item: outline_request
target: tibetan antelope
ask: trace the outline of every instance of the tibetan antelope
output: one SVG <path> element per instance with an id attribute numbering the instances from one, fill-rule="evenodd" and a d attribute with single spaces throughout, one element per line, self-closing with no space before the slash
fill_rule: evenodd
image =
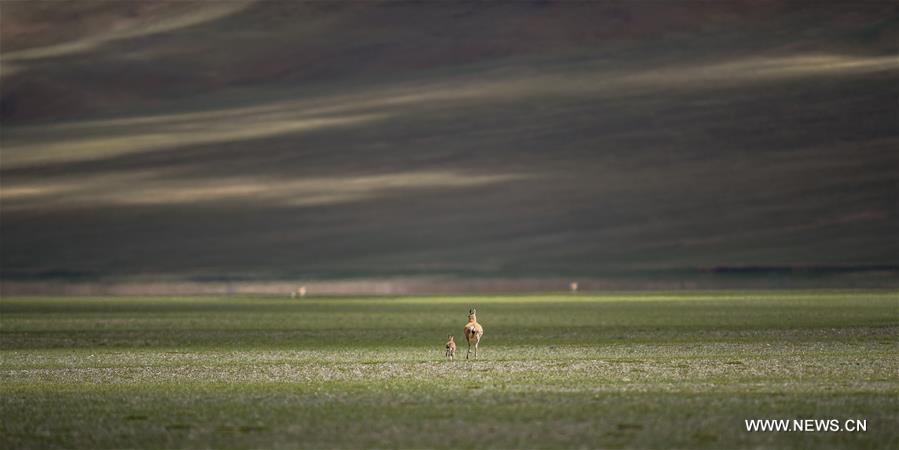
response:
<path id="1" fill-rule="evenodd" d="M 449 334 L 448 339 L 445 345 L 445 356 L 452 360 L 454 359 L 454 355 L 456 350 L 456 344 L 454 341 L 454 336 Z"/>
<path id="2" fill-rule="evenodd" d="M 476 309 L 470 309 L 468 316 L 468 322 L 463 329 L 463 333 L 468 343 L 468 351 L 466 355 L 466 359 L 469 359 L 469 355 L 471 354 L 472 343 L 474 346 L 474 356 L 477 360 L 477 351 L 479 342 L 484 333 L 483 328 L 477 321 L 476 316 Z"/>

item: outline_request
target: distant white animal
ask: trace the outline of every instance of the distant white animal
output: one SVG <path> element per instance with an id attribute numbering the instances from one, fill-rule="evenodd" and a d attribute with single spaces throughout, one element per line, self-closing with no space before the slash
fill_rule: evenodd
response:
<path id="1" fill-rule="evenodd" d="M 573 293 L 577 293 L 578 289 L 578 282 L 574 281 L 570 283 L 570 291 Z"/>
<path id="2" fill-rule="evenodd" d="M 305 286 L 302 286 L 297 289 L 291 293 L 291 298 L 296 299 L 294 298 L 301 297 L 305 297 L 307 291 Z"/>

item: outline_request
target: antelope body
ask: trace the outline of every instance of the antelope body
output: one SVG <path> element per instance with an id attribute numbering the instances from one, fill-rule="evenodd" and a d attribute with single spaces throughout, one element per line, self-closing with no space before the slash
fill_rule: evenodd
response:
<path id="1" fill-rule="evenodd" d="M 446 351 L 445 355 L 451 360 L 453 360 L 456 349 L 456 344 L 454 341 L 454 336 L 449 334 L 448 340 L 445 346 Z"/>
<path id="2" fill-rule="evenodd" d="M 477 321 L 476 316 L 476 309 L 470 309 L 468 316 L 468 322 L 463 329 L 463 333 L 468 343 L 468 351 L 465 358 L 468 360 L 472 350 L 472 345 L 474 345 L 474 356 L 477 360 L 477 351 L 479 342 L 484 333 L 483 328 Z"/>

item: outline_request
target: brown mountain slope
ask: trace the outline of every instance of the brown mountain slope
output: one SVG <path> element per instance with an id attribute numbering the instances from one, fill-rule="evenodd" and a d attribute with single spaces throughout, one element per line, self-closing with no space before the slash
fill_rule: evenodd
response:
<path id="1" fill-rule="evenodd" d="M 261 278 L 441 274 L 524 276 L 619 274 L 634 276 L 718 267 L 798 267 L 895 269 L 899 262 L 896 230 L 899 226 L 899 130 L 895 6 L 884 3 L 835 4 L 772 2 L 359 3 L 263 2 L 212 7 L 191 3 L 158 8 L 77 2 L 88 11 L 71 16 L 40 3 L 2 3 L 2 117 L 0 168 L 3 277 L 114 276 Z"/>

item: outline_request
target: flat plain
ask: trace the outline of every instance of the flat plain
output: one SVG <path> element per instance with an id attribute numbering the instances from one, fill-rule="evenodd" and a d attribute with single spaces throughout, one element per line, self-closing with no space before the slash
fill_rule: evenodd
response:
<path id="1" fill-rule="evenodd" d="M 138 297 L 2 298 L 0 313 L 0 448 L 364 448 L 896 448 L 899 444 L 899 364 L 899 296 L 895 290 L 866 291 L 769 291 L 664 293 L 553 294 L 504 296 L 326 298 L 222 297 Z M 744 419 L 866 419 L 867 432 L 747 432 Z M 471 306 L 486 329 L 478 361 L 466 360 L 461 331 Z M 445 361 L 442 346 L 449 333 L 461 343 L 455 361 Z"/>

